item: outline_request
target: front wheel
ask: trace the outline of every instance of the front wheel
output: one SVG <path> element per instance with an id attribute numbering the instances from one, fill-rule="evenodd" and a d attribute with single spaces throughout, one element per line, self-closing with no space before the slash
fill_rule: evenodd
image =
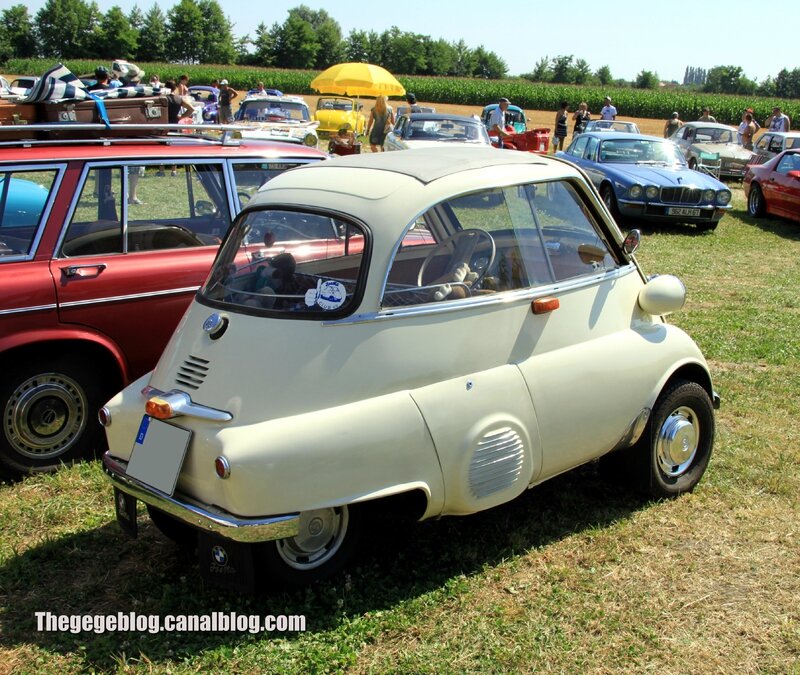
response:
<path id="1" fill-rule="evenodd" d="M 715 422 L 712 402 L 706 390 L 696 382 L 677 381 L 663 392 L 657 401 L 645 439 L 648 445 L 648 467 L 647 486 L 651 495 L 658 498 L 673 497 L 692 490 L 702 478 L 711 457 L 715 432 Z"/>
<path id="2" fill-rule="evenodd" d="M 103 391 L 96 376 L 84 366 L 74 364 L 68 359 L 52 359 L 18 366 L 6 372 L 0 385 L 0 408 L 3 413 L 0 441 L 0 465 L 15 475 L 55 470 L 63 462 L 69 462 L 97 450 L 103 439 L 102 430 L 96 418 L 96 413 L 102 403 Z"/>
<path id="3" fill-rule="evenodd" d="M 606 477 L 616 482 L 621 482 L 641 493 L 657 498 L 671 498 L 692 490 L 702 478 L 711 457 L 715 431 L 713 405 L 707 391 L 696 382 L 678 380 L 667 387 L 658 398 L 644 433 L 634 445 L 601 458 L 600 469 Z"/>
<path id="4" fill-rule="evenodd" d="M 607 208 L 615 219 L 619 217 L 619 212 L 616 197 L 613 188 L 609 185 L 605 184 L 601 190 L 601 196 Z"/>
<path id="5" fill-rule="evenodd" d="M 346 505 L 339 507 L 327 508 L 301 513 L 298 534 L 293 537 L 262 544 L 258 553 L 261 561 L 267 572 L 267 580 L 281 586 L 298 587 L 326 579 L 342 569 L 356 551 L 362 528 L 363 518 L 363 507 Z"/>
<path id="6" fill-rule="evenodd" d="M 763 217 L 766 211 L 766 207 L 763 194 L 758 184 L 752 182 L 748 198 L 748 212 L 751 217 Z"/>

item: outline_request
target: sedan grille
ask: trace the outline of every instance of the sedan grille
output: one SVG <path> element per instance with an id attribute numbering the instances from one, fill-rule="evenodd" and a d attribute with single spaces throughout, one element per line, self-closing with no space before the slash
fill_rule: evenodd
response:
<path id="1" fill-rule="evenodd" d="M 702 189 L 691 187 L 663 187 L 661 190 L 661 201 L 665 203 L 688 204 L 697 204 L 701 201 Z"/>
<path id="2" fill-rule="evenodd" d="M 176 381 L 179 385 L 196 390 L 204 382 L 209 370 L 210 361 L 190 355 L 183 363 L 178 370 Z"/>

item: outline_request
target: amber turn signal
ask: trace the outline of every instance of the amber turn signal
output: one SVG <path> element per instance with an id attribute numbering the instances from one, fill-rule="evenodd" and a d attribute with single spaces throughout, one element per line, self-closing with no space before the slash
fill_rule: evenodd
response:
<path id="1" fill-rule="evenodd" d="M 173 418 L 174 414 L 172 407 L 169 402 L 159 397 L 153 397 L 146 402 L 145 411 L 149 416 L 162 420 Z"/>
<path id="2" fill-rule="evenodd" d="M 536 298 L 532 303 L 532 310 L 534 314 L 542 314 L 550 312 L 559 308 L 560 306 L 560 302 L 558 298 L 550 297 Z"/>

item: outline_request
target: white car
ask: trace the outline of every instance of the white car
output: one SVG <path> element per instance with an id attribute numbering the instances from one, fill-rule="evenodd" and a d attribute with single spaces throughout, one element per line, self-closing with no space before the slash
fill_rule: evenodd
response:
<path id="1" fill-rule="evenodd" d="M 298 143 L 313 147 L 318 143 L 317 129 L 319 122 L 312 119 L 308 106 L 302 98 L 297 96 L 273 96 L 253 95 L 245 98 L 241 103 L 235 115 L 235 125 L 247 128 L 241 132 L 242 137 Z"/>
<path id="2" fill-rule="evenodd" d="M 145 503 L 156 525 L 170 536 L 196 547 L 206 577 L 247 584 L 253 571 L 279 585 L 305 584 L 335 572 L 350 558 L 368 522 L 364 513 L 388 502 L 418 520 L 473 513 L 507 502 L 534 485 L 599 457 L 654 497 L 670 497 L 694 489 L 711 458 L 718 401 L 704 356 L 688 335 L 662 318 L 684 305 L 685 287 L 672 275 L 647 278 L 632 255 L 639 241 L 636 229 L 625 238 L 584 174 L 570 163 L 525 152 L 503 152 L 490 148 L 454 147 L 348 156 L 286 172 L 269 181 L 236 219 L 205 282 L 154 370 L 115 396 L 100 413 L 110 445 L 103 462 L 114 487 L 118 521 L 135 534 L 137 499 Z"/>
<path id="3" fill-rule="evenodd" d="M 754 155 L 750 162 L 753 164 L 762 164 L 784 151 L 788 149 L 795 149 L 800 148 L 800 132 L 789 132 L 767 131 L 758 139 L 754 147 Z"/>
<path id="4" fill-rule="evenodd" d="M 459 144 L 478 146 L 491 146 L 487 131 L 479 118 L 475 117 L 437 113 L 407 113 L 399 116 L 393 128 L 386 136 L 384 143 L 384 150 L 394 150 L 417 149 L 426 147 Z"/>

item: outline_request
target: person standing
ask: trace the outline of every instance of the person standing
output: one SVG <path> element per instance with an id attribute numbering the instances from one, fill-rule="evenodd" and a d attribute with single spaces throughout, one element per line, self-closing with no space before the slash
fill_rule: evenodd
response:
<path id="1" fill-rule="evenodd" d="M 565 141 L 568 131 L 568 101 L 562 101 L 560 105 L 560 109 L 555 116 L 555 125 L 554 138 L 552 152 L 554 153 L 564 149 Z"/>
<path id="2" fill-rule="evenodd" d="M 588 109 L 588 104 L 585 102 L 581 102 L 578 109 L 573 116 L 573 120 L 575 121 L 573 135 L 577 135 L 583 132 L 586 126 L 586 123 L 591 120 L 591 115 Z"/>
<path id="3" fill-rule="evenodd" d="M 499 98 L 498 105 L 491 113 L 488 120 L 488 130 L 489 134 L 497 134 L 500 140 L 500 147 L 502 147 L 502 139 L 511 135 L 506 129 L 506 125 L 505 112 L 510 104 L 509 98 Z"/>
<path id="4" fill-rule="evenodd" d="M 668 138 L 670 137 L 681 128 L 684 124 L 679 118 L 679 112 L 673 112 L 669 120 L 665 123 L 664 132 L 664 138 Z"/>
<path id="5" fill-rule="evenodd" d="M 697 120 L 699 121 L 709 123 L 717 123 L 717 121 L 711 114 L 711 109 L 707 106 L 703 108 L 703 115 Z"/>
<path id="6" fill-rule="evenodd" d="M 237 92 L 230 87 L 227 79 L 221 79 L 219 89 L 219 123 L 228 124 L 233 123 L 232 100 L 238 96 Z"/>
<path id="7" fill-rule="evenodd" d="M 189 78 L 188 74 L 182 74 L 179 78 L 177 83 L 176 88 L 173 93 L 175 93 L 181 96 L 188 96 L 189 94 L 188 88 Z"/>
<path id="8" fill-rule="evenodd" d="M 604 100 L 604 105 L 600 112 L 601 119 L 609 121 L 615 120 L 617 115 L 617 111 L 616 107 L 612 103 L 612 99 L 607 95 Z"/>
<path id="9" fill-rule="evenodd" d="M 780 107 L 777 106 L 773 108 L 773 113 L 765 122 L 765 126 L 771 131 L 788 132 L 790 128 L 790 120 L 787 115 L 783 114 Z"/>
<path id="10" fill-rule="evenodd" d="M 414 93 L 408 93 L 406 99 L 408 104 L 409 112 L 411 113 L 422 112 L 421 107 L 417 103 L 416 97 Z"/>
<path id="11" fill-rule="evenodd" d="M 378 152 L 383 151 L 383 144 L 389 127 L 394 124 L 394 117 L 392 108 L 388 105 L 386 96 L 382 95 L 376 98 L 375 104 L 371 111 L 367 126 L 367 131 L 372 152 Z"/>
<path id="12" fill-rule="evenodd" d="M 752 150 L 753 148 L 753 138 L 756 132 L 756 128 L 753 122 L 753 116 L 749 113 L 745 113 L 743 122 L 744 128 L 740 124 L 741 144 L 745 149 Z"/>

